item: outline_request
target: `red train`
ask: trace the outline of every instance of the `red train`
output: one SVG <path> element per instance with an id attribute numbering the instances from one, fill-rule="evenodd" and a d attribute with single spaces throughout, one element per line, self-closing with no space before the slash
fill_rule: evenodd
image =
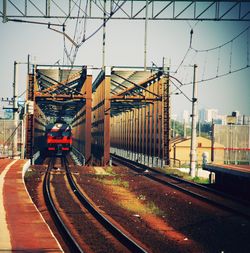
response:
<path id="1" fill-rule="evenodd" d="M 46 130 L 46 137 L 47 151 L 48 153 L 59 154 L 66 153 L 70 151 L 72 146 L 72 136 L 71 129 L 70 125 L 64 122 L 55 122 L 57 123 L 52 123 L 47 125 Z"/>

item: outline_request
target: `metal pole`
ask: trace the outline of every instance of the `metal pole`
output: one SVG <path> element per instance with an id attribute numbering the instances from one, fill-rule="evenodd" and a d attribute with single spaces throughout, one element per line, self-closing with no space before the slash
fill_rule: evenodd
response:
<path id="1" fill-rule="evenodd" d="M 3 0 L 3 21 L 1 22 L 6 23 L 7 21 L 7 16 L 6 18 L 7 10 L 7 0 Z"/>
<path id="2" fill-rule="evenodd" d="M 16 122 L 17 118 L 17 113 L 18 105 L 17 101 L 18 103 L 17 98 L 17 77 L 18 73 L 17 64 L 18 64 L 15 60 L 14 65 L 14 74 L 13 89 L 13 118 Z"/>
<path id="3" fill-rule="evenodd" d="M 25 141 L 25 138 L 24 140 L 25 136 L 24 125 L 24 120 L 22 120 L 21 123 L 21 159 L 24 159 L 24 155 L 25 151 L 24 153 L 25 143 L 24 145 Z"/>
<path id="4" fill-rule="evenodd" d="M 18 64 L 15 60 L 14 65 L 14 73 L 13 90 L 13 112 L 14 128 L 15 134 L 14 132 L 13 141 L 13 154 L 15 155 L 17 151 L 17 127 L 18 123 L 17 122 L 18 118 L 18 114 L 17 109 L 18 109 L 17 96 L 17 81 L 18 71 L 17 64 Z"/>
<path id="5" fill-rule="evenodd" d="M 104 0 L 104 11 L 103 15 L 104 13 L 103 20 L 103 41 L 102 56 L 102 67 L 104 70 L 105 64 L 105 55 L 106 39 L 106 0 Z"/>
<path id="6" fill-rule="evenodd" d="M 211 161 L 213 164 L 214 160 L 214 146 L 215 138 L 215 134 L 214 127 L 215 129 L 214 122 L 212 119 L 212 123 L 211 136 Z"/>
<path id="7" fill-rule="evenodd" d="M 50 17 L 50 9 L 51 3 L 50 5 L 50 0 L 46 0 L 46 17 Z"/>
<path id="8" fill-rule="evenodd" d="M 194 67 L 193 84 L 193 89 L 192 108 L 192 112 L 191 116 L 192 120 L 191 133 L 191 141 L 190 160 L 190 176 L 195 177 L 195 172 L 197 159 L 196 146 L 197 148 L 196 138 L 196 134 L 197 108 L 197 97 L 198 93 L 196 79 L 196 70 L 197 66 L 195 63 Z"/>
<path id="9" fill-rule="evenodd" d="M 147 63 L 147 33 L 148 17 L 148 0 L 146 0 L 145 18 L 145 29 L 144 44 L 144 71 L 146 71 Z"/>

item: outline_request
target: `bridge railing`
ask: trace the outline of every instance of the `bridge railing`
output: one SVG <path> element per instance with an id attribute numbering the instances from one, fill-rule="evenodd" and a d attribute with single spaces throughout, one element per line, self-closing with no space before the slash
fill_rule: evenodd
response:
<path id="1" fill-rule="evenodd" d="M 72 145 L 72 153 L 74 154 L 81 164 L 81 165 L 85 165 L 86 159 L 85 161 L 85 156 L 79 151 L 74 147 Z"/>

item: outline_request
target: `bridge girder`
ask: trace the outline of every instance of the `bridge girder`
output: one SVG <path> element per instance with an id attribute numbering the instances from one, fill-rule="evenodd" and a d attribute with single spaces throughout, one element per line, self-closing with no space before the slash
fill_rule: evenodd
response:
<path id="1" fill-rule="evenodd" d="M 68 19 L 101 19 L 108 18 L 112 19 L 143 20 L 147 19 L 150 20 L 191 20 L 224 21 L 250 21 L 250 0 L 239 1 L 235 0 L 206 1 L 202 0 L 186 1 L 181 0 L 175 1 L 153 0 L 137 0 L 129 1 L 107 0 L 100 1 L 92 0 L 86 0 L 80 1 L 81 5 L 75 0 L 60 1 L 52 0 L 41 1 L 39 0 L 23 0 L 19 1 L 9 0 L 4 0 L 0 10 L 0 16 L 3 20 L 3 22 L 14 19 L 20 19 L 28 21 L 36 19 L 59 19 L 63 20 Z"/>

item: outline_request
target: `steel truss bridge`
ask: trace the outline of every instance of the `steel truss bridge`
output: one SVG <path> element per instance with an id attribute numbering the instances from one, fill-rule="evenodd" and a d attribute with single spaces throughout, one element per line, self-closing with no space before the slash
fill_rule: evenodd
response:
<path id="1" fill-rule="evenodd" d="M 146 67 L 146 43 L 147 21 L 152 20 L 181 20 L 214 21 L 250 21 L 250 0 L 242 1 L 207 1 L 201 0 L 193 1 L 133 0 L 129 1 L 115 0 L 69 0 L 65 1 L 53 0 L 3 0 L 0 13 L 3 22 L 13 21 L 49 25 L 64 26 L 67 20 L 80 19 L 103 20 L 103 58 L 105 54 L 105 22 L 110 19 L 125 20 L 145 20 L 145 58 L 144 69 L 120 69 L 115 67 L 108 69 L 103 61 L 103 67 L 97 78 L 93 82 L 91 70 L 86 65 L 76 69 L 71 66 L 67 69 L 64 65 L 59 69 L 54 69 L 50 66 L 33 66 L 32 71 L 28 71 L 27 99 L 34 108 L 34 112 L 28 112 L 26 116 L 26 157 L 32 159 L 35 153 L 39 149 L 44 131 L 48 118 L 58 117 L 67 118 L 73 126 L 74 146 L 85 156 L 87 163 L 91 160 L 93 155 L 103 165 L 107 165 L 110 160 L 110 149 L 123 153 L 128 157 L 151 165 L 170 164 L 169 152 L 170 148 L 169 75 L 164 67 L 153 70 Z"/>
<path id="2" fill-rule="evenodd" d="M 77 19 L 81 18 L 94 19 L 107 19 L 105 18 L 132 20 L 142 20 L 146 19 L 151 20 L 190 20 L 225 21 L 250 21 L 250 0 L 240 1 L 227 0 L 213 1 L 198 0 L 190 1 L 181 0 L 175 1 L 153 0 L 132 0 L 128 1 L 114 0 L 82 0 L 84 1 L 72 0 L 63 1 L 55 0 L 3 0 L 0 12 L 3 22 L 13 19 L 31 20 L 32 19 Z"/>

